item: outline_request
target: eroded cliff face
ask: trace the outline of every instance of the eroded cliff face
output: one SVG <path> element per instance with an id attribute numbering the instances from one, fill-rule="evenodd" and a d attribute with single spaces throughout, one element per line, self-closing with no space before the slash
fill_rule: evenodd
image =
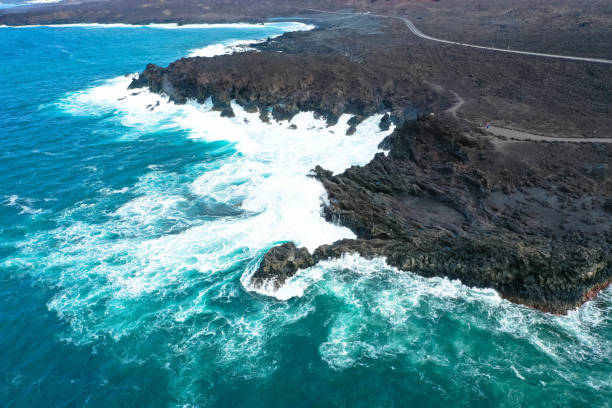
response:
<path id="1" fill-rule="evenodd" d="M 326 220 L 350 227 L 357 236 L 357 240 L 344 240 L 319 247 L 312 255 L 304 250 L 290 252 L 306 265 L 350 252 L 367 257 L 385 257 L 390 265 L 425 276 L 445 276 L 473 286 L 494 288 L 505 298 L 545 311 L 563 313 L 580 305 L 612 281 L 612 214 L 608 206 L 612 195 L 612 179 L 606 164 L 612 163 L 612 150 L 609 145 L 558 143 L 528 143 L 493 140 L 470 126 L 448 119 L 423 117 L 400 127 L 380 145 L 390 153 L 379 154 L 365 167 L 353 167 L 336 176 L 318 166 L 314 173 L 328 191 L 329 203 L 323 210 Z M 276 288 L 294 273 L 278 272 L 273 265 L 282 265 L 283 253 L 274 249 L 267 254 L 252 280 L 256 286 L 272 280 Z"/>
<path id="2" fill-rule="evenodd" d="M 263 120 L 270 120 L 269 115 L 276 120 L 289 119 L 301 111 L 312 111 L 325 118 L 333 125 L 343 113 L 355 114 L 354 125 L 358 124 L 365 116 L 390 111 L 392 119 L 396 122 L 414 118 L 417 114 L 450 107 L 449 96 L 440 93 L 426 84 L 405 72 L 398 66 L 389 73 L 389 68 L 367 63 L 359 63 L 353 60 L 335 55 L 300 54 L 296 55 L 267 51 L 255 53 L 236 54 L 211 58 L 187 58 L 176 61 L 166 68 L 150 65 L 132 82 L 131 88 L 147 87 L 154 92 L 167 94 L 175 103 L 184 103 L 191 98 L 203 103 L 210 97 L 215 108 L 227 116 L 233 116 L 231 101 L 235 101 L 249 111 L 259 111 Z"/>

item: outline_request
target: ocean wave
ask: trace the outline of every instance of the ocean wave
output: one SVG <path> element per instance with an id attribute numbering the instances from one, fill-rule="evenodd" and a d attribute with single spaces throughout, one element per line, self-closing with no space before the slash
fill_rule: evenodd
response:
<path id="1" fill-rule="evenodd" d="M 555 361 L 555 366 L 568 367 L 597 359 L 608 359 L 612 352 L 612 344 L 599 334 L 600 327 L 609 327 L 612 322 L 609 316 L 612 294 L 610 288 L 602 293 L 597 301 L 592 301 L 565 316 L 549 315 L 502 299 L 495 290 L 474 288 L 443 278 L 426 278 L 388 266 L 383 258 L 369 260 L 354 254 L 345 254 L 341 259 L 324 261 L 313 267 L 300 271 L 277 290 L 264 287 L 256 291 L 284 302 L 295 297 L 302 304 L 316 305 L 323 297 L 339 311 L 331 315 L 328 338 L 320 344 L 319 351 L 321 357 L 332 369 L 340 371 L 357 366 L 379 363 L 383 360 L 407 359 L 407 366 L 416 367 L 432 363 L 443 366 L 449 365 L 456 351 L 470 356 L 480 332 L 492 336 L 491 341 L 508 354 L 507 360 L 499 360 L 493 365 L 479 361 L 465 361 L 475 375 L 496 371 L 502 376 L 502 371 L 515 374 L 519 379 L 532 381 L 543 376 L 547 361 Z M 456 333 L 447 339 L 429 338 L 426 333 L 440 324 L 456 328 Z M 562 374 L 570 381 L 578 381 L 571 369 L 558 368 L 557 375 Z M 530 366 L 533 355 L 540 355 L 542 366 Z M 611 383 L 599 379 L 590 386 L 600 388 Z M 249 275 L 253 268 L 242 277 L 243 285 L 249 286 Z M 530 349 L 528 358 L 517 350 Z M 452 350 L 443 349 L 449 341 L 453 344 Z M 518 343 L 508 342 L 509 337 Z"/>
<path id="2" fill-rule="evenodd" d="M 142 328 L 143 321 L 134 319 L 132 308 L 143 298 L 153 297 L 163 299 L 175 297 L 177 293 L 192 293 L 194 282 L 208 282 L 217 288 L 231 282 L 238 285 L 233 291 L 242 292 L 239 280 L 246 266 L 278 241 L 290 240 L 313 249 L 321 244 L 355 236 L 349 229 L 328 223 L 320 215 L 320 205 L 326 198 L 325 190 L 319 182 L 307 175 L 317 163 L 337 173 L 350 166 L 367 163 L 378 150 L 378 143 L 389 133 L 378 130 L 379 114 L 364 121 L 352 136 L 346 136 L 348 115 L 342 117 L 337 125 L 328 128 L 324 121 L 305 111 L 290 121 L 262 123 L 257 116 L 234 104 L 235 118 L 221 118 L 210 103 L 177 105 L 169 101 L 167 97 L 144 90 L 127 90 L 133 76 L 122 76 L 85 90 L 69 94 L 57 104 L 58 109 L 73 115 L 102 117 L 125 130 L 117 133 L 139 135 L 166 129 L 180 130 L 188 138 L 202 143 L 203 149 L 210 142 L 226 142 L 230 149 L 216 161 L 199 164 L 180 173 L 167 172 L 154 165 L 135 184 L 118 190 L 102 189 L 98 200 L 84 202 L 66 210 L 57 217 L 58 229 L 32 234 L 24 242 L 21 253 L 7 262 L 32 263 L 41 278 L 50 279 L 55 287 L 61 288 L 48 304 L 49 309 L 70 323 L 74 332 L 69 337 L 76 343 L 90 343 L 107 335 L 116 341 Z M 191 299 L 182 306 L 182 320 L 188 319 L 203 309 Z M 108 199 L 123 200 L 123 204 L 108 212 L 104 204 Z M 226 206 L 224 212 L 207 215 L 207 208 Z M 91 307 L 101 311 L 92 314 Z M 98 214 L 90 222 L 91 214 Z"/>
<path id="3" fill-rule="evenodd" d="M 19 209 L 19 214 L 21 215 L 25 214 L 30 215 L 41 214 L 45 210 L 41 209 L 33 208 L 34 200 L 27 198 L 23 198 L 17 195 L 13 194 L 5 197 L 4 205 L 8 207 L 15 207 Z"/>
<path id="4" fill-rule="evenodd" d="M 209 45 L 201 48 L 191 50 L 187 57 L 211 57 L 221 55 L 234 54 L 232 53 L 252 51 L 256 49 L 250 46 L 262 42 L 266 39 L 259 40 L 232 40 L 221 43 Z"/>

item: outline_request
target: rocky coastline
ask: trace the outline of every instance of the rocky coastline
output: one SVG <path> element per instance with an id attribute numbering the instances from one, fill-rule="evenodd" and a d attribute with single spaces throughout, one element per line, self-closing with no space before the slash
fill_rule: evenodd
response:
<path id="1" fill-rule="evenodd" d="M 444 110 L 452 103 L 449 95 L 438 91 L 419 79 L 399 74 L 391 77 L 381 67 L 374 64 L 361 64 L 345 57 L 313 54 L 288 55 L 270 51 L 255 52 L 205 58 L 183 58 L 164 68 L 151 64 L 130 85 L 132 89 L 147 87 L 153 92 L 166 94 L 174 103 L 184 103 L 190 99 L 203 103 L 210 98 L 214 109 L 220 111 L 222 116 L 233 117 L 232 100 L 250 112 L 259 112 L 262 121 L 277 120 L 289 120 L 301 111 L 313 111 L 317 115 L 326 119 L 329 125 L 335 124 L 343 113 L 354 115 L 351 120 L 349 134 L 365 117 L 380 113 L 392 112 L 380 126 L 388 128 L 390 122 L 399 123 L 416 117 L 419 113 Z"/>
<path id="2" fill-rule="evenodd" d="M 266 285 L 280 286 L 299 269 L 311 266 L 322 260 L 339 257 L 345 253 L 357 253 L 367 258 L 382 257 L 392 266 L 428 277 L 437 276 L 460 280 L 470 286 L 495 288 L 505 299 L 547 312 L 564 313 L 579 306 L 612 282 L 612 213 L 610 209 L 612 185 L 605 163 L 611 163 L 612 151 L 609 146 L 494 141 L 482 131 L 448 118 L 423 117 L 405 123 L 383 142 L 381 147 L 389 149 L 388 155 L 380 153 L 366 166 L 351 168 L 336 176 L 318 166 L 313 174 L 326 188 L 330 202 L 322 210 L 327 220 L 350 228 L 358 238 L 320 246 L 311 254 L 304 248 L 297 249 L 291 242 L 269 250 L 252 279 L 254 287 Z"/>
<path id="3" fill-rule="evenodd" d="M 366 16 L 326 21 L 325 28 L 305 33 L 290 33 L 256 46 L 258 51 L 206 58 L 183 58 L 165 68 L 150 64 L 130 86 L 165 94 L 176 103 L 211 101 L 222 116 L 233 117 L 232 102 L 260 115 L 261 121 L 288 120 L 301 111 L 312 111 L 334 125 L 342 114 L 350 113 L 349 136 L 366 116 L 384 112 L 381 130 L 395 123 L 396 130 L 380 144 L 389 154 L 377 154 L 369 164 L 335 175 L 318 166 L 311 174 L 324 185 L 330 202 L 321 209 L 326 220 L 350 228 L 357 237 L 321 246 L 312 253 L 289 242 L 269 250 L 251 280 L 253 287 L 278 288 L 299 270 L 347 253 L 357 253 L 367 258 L 384 257 L 389 265 L 428 277 L 439 276 L 457 279 L 470 286 L 495 288 L 503 298 L 547 312 L 564 313 L 579 306 L 612 282 L 612 175 L 609 168 L 612 158 L 611 144 L 509 141 L 491 136 L 475 125 L 483 117 L 504 117 L 511 123 L 543 128 L 557 136 L 603 134 L 609 122 L 609 68 L 576 63 L 562 63 L 518 57 L 506 58 L 476 52 L 416 44 L 406 46 L 405 28 L 391 22 L 387 25 Z M 466 100 L 457 116 L 455 90 L 460 91 Z"/>

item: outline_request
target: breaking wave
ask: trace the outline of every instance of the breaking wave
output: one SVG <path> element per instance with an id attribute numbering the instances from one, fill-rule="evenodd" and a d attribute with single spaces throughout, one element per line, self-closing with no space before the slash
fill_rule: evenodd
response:
<path id="1" fill-rule="evenodd" d="M 71 94 L 57 104 L 58 108 L 73 115 L 100 116 L 111 114 L 109 121 L 129 129 L 119 140 L 131 140 L 161 129 L 182 130 L 187 138 L 201 142 L 204 149 L 221 142 L 217 148 L 224 152 L 221 159 L 194 166 L 185 174 L 160 170 L 153 167 L 134 185 L 116 190 L 105 188 L 100 191 L 100 202 L 82 203 L 65 211 L 59 218 L 60 227 L 50 232 L 32 235 L 22 246 L 22 258 L 7 261 L 7 266 L 15 267 L 26 259 L 36 264 L 41 277 L 50 278 L 56 270 L 62 272 L 53 278 L 61 289 L 49 303 L 49 309 L 71 322 L 76 332 L 70 340 L 86 343 L 106 334 L 117 340 L 140 325 L 122 314 L 134 312 L 124 304 L 136 302 L 141 296 L 158 296 L 162 299 L 178 291 L 190 291 L 193 278 L 227 284 L 234 276 L 227 271 L 234 271 L 239 277 L 243 268 L 276 243 L 291 240 L 312 250 L 321 244 L 355 236 L 349 229 L 325 222 L 320 213 L 321 204 L 326 198 L 322 184 L 307 175 L 317 163 L 337 173 L 350 166 L 367 163 L 378 150 L 377 145 L 387 133 L 378 129 L 379 115 L 362 122 L 354 136 L 346 136 L 348 115 L 342 117 L 336 126 L 327 127 L 324 120 L 315 118 L 312 113 L 301 113 L 290 122 L 262 123 L 256 115 L 234 105 L 235 119 L 221 118 L 210 103 L 176 105 L 163 96 L 144 90 L 127 90 L 132 75 L 111 79 L 100 86 Z M 111 212 L 105 211 L 104 221 L 88 222 L 84 214 L 101 212 L 97 209 L 106 198 L 127 195 L 133 197 Z M 106 317 L 90 313 L 91 305 L 100 303 Z M 54 250 L 45 253 L 52 240 Z"/>
<path id="2" fill-rule="evenodd" d="M 191 50 L 188 56 L 191 57 L 212 57 L 218 55 L 225 55 L 240 52 L 252 51 L 256 50 L 252 45 L 264 42 L 268 38 L 275 38 L 283 34 L 278 34 L 276 35 L 272 35 L 264 38 L 245 40 L 234 40 L 236 39 L 227 40 L 222 43 L 214 44 Z M 291 23 L 291 25 L 284 27 L 285 31 L 308 31 L 314 29 L 316 26 L 299 23 Z"/>

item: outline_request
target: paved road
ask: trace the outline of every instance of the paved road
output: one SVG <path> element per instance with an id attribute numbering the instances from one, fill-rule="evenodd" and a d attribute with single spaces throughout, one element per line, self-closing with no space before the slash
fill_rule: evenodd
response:
<path id="1" fill-rule="evenodd" d="M 467 47 L 501 52 L 525 55 L 544 57 L 578 61 L 599 63 L 612 64 L 612 60 L 593 58 L 569 56 L 532 52 L 522 51 L 507 49 L 503 49 L 492 47 L 488 47 L 440 39 L 423 34 L 408 18 L 396 17 L 402 20 L 413 34 L 421 38 L 433 41 Z"/>
<path id="2" fill-rule="evenodd" d="M 594 58 L 570 56 L 523 51 L 482 46 L 471 44 L 447 40 L 435 38 L 427 35 L 420 31 L 408 18 L 366 13 L 337 12 L 315 9 L 300 9 L 302 10 L 312 11 L 322 13 L 344 15 L 367 15 L 384 18 L 398 19 L 404 22 L 412 34 L 424 39 L 442 43 L 492 51 L 516 54 L 542 57 L 567 60 L 608 64 L 612 64 L 612 60 L 598 58 Z M 293 7 L 299 9 L 298 7 Z"/>
<path id="3" fill-rule="evenodd" d="M 512 140 L 531 141 L 565 142 L 580 143 L 612 143 L 612 138 L 571 138 L 551 137 L 539 135 L 494 126 L 490 126 L 486 131 L 498 136 L 502 136 Z"/>
<path id="4" fill-rule="evenodd" d="M 402 20 L 413 34 L 421 38 L 438 42 L 469 47 L 494 51 L 544 57 L 571 60 L 590 62 L 612 64 L 612 60 L 567 56 L 511 50 L 480 46 L 435 38 L 427 35 L 418 30 L 409 19 L 402 17 L 396 17 L 374 14 L 367 14 L 375 17 L 388 18 L 393 18 Z M 529 141 L 567 142 L 582 143 L 612 143 L 612 138 L 567 138 L 551 137 L 533 134 L 500 127 L 491 126 L 486 130 L 493 134 L 514 140 Z M 455 102 L 452 107 L 446 111 L 457 118 L 457 112 L 465 102 L 461 96 L 454 92 L 450 91 L 455 97 Z M 314 9 L 307 9 L 305 10 L 323 13 L 343 15 L 362 15 L 362 13 L 356 13 L 336 12 Z M 444 91 L 443 87 L 439 85 L 430 83 L 431 86 L 440 91 Z"/>

